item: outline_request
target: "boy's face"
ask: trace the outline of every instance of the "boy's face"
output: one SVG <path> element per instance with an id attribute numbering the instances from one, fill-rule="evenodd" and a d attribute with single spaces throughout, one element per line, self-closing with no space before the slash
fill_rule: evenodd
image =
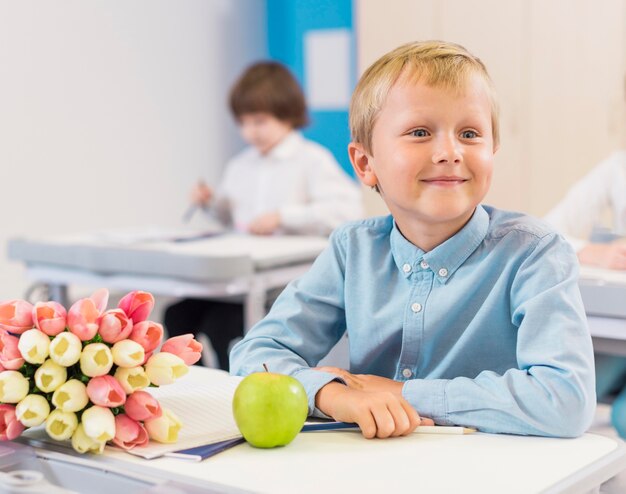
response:
<path id="1" fill-rule="evenodd" d="M 292 126 L 288 123 L 283 121 L 268 113 L 259 112 L 257 113 L 247 113 L 240 116 L 238 120 L 241 135 L 246 142 L 253 146 L 262 154 L 266 154 L 276 145 L 292 130 Z"/>
<path id="2" fill-rule="evenodd" d="M 401 77 L 391 89 L 374 125 L 372 136 L 371 153 L 366 152 L 360 143 L 351 143 L 349 149 L 352 162 L 361 181 L 368 186 L 376 185 L 402 232 L 412 241 L 427 236 L 450 237 L 467 222 L 487 192 L 491 181 L 494 152 L 491 118 L 491 107 L 485 82 L 478 76 L 469 76 L 465 89 L 457 93 L 451 90 L 433 87 Z"/>

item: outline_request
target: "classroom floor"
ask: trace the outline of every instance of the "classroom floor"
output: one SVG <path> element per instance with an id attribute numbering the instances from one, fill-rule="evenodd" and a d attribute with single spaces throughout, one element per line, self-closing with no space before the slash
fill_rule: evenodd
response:
<path id="1" fill-rule="evenodd" d="M 616 432 L 611 425 L 610 420 L 610 405 L 606 404 L 598 404 L 595 417 L 589 432 L 590 432 L 614 438 L 618 437 Z M 601 485 L 600 494 L 622 494 L 626 493 L 626 471 L 625 471 Z"/>

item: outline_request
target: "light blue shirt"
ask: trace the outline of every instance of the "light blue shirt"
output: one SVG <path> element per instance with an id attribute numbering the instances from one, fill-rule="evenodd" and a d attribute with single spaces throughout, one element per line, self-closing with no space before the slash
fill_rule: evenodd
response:
<path id="1" fill-rule="evenodd" d="M 233 349 L 230 362 L 232 374 L 244 375 L 261 370 L 264 362 L 271 371 L 292 375 L 304 385 L 309 399 L 309 414 L 321 414 L 313 405 L 317 391 L 338 376 L 311 369 L 348 330 L 351 373 L 373 374 L 404 382 L 403 396 L 423 416 L 433 418 L 437 424 L 473 426 L 480 431 L 569 437 L 580 435 L 589 427 L 595 408 L 594 374 L 592 344 L 577 283 L 578 265 L 574 252 L 564 239 L 543 223 L 525 215 L 479 206 L 463 230 L 427 253 L 405 239 L 390 216 L 369 219 L 344 225 L 332 234 L 328 248 L 319 256 L 308 273 L 290 284 L 278 298 L 267 317 L 257 324 Z"/>

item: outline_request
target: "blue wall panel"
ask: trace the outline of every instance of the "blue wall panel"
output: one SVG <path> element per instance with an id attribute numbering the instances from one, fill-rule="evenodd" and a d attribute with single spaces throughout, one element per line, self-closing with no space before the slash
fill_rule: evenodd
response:
<path id="1" fill-rule="evenodd" d="M 352 0 L 267 0 L 268 48 L 270 58 L 280 61 L 290 68 L 304 87 L 305 83 L 304 37 L 308 30 L 345 28 L 353 32 L 352 13 Z M 310 109 L 311 124 L 303 131 L 304 135 L 330 149 L 346 172 L 353 175 L 347 154 L 347 145 L 350 139 L 348 124 L 348 109 L 332 111 Z M 352 42 L 351 66 L 348 68 L 353 88 L 355 69 L 354 42 Z"/>

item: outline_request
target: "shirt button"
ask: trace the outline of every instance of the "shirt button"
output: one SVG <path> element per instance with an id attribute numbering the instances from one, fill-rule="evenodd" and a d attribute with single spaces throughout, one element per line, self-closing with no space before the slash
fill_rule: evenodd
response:
<path id="1" fill-rule="evenodd" d="M 422 309 L 422 305 L 419 303 L 413 303 L 411 306 L 411 310 L 416 313 L 420 312 Z"/>
<path id="2" fill-rule="evenodd" d="M 407 263 L 405 263 L 402 268 L 405 273 L 409 273 L 412 269 L 411 265 Z"/>
<path id="3" fill-rule="evenodd" d="M 420 265 L 423 269 L 427 269 L 429 268 L 429 264 L 424 260 L 422 260 L 420 264 Z"/>
<path id="4" fill-rule="evenodd" d="M 409 368 L 405 368 L 404 370 L 403 368 L 402 375 L 406 378 L 410 378 L 412 376 L 412 372 Z"/>
<path id="5" fill-rule="evenodd" d="M 438 272 L 439 276 L 444 277 L 446 277 L 448 274 L 448 270 L 445 268 L 440 268 Z"/>

